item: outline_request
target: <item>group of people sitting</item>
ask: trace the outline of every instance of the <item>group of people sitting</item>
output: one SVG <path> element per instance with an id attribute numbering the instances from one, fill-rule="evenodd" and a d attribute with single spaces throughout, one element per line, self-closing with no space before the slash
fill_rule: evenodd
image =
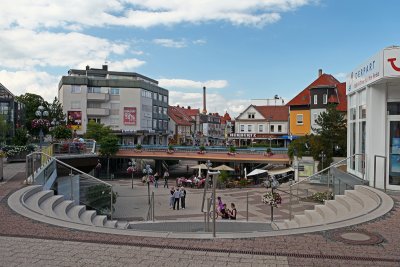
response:
<path id="1" fill-rule="evenodd" d="M 217 214 L 223 219 L 227 219 L 236 220 L 237 212 L 236 208 L 234 203 L 231 203 L 231 209 L 227 209 L 227 205 L 224 203 L 222 201 L 221 197 L 217 197 L 217 202 L 218 200 L 217 207 Z"/>
<path id="2" fill-rule="evenodd" d="M 176 180 L 176 185 L 179 186 L 195 187 L 199 188 L 204 186 L 205 180 L 205 178 L 201 177 L 200 178 L 196 176 L 193 175 L 192 177 L 188 178 L 182 177 L 178 177 Z"/>

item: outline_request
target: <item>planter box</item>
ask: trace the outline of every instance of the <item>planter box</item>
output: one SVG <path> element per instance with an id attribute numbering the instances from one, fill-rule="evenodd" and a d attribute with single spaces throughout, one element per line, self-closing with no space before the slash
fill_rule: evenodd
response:
<path id="1" fill-rule="evenodd" d="M 24 162 L 26 161 L 26 157 L 29 153 L 30 152 L 25 151 L 23 152 L 22 152 L 16 155 L 12 156 L 8 156 L 7 158 L 7 162 Z"/>

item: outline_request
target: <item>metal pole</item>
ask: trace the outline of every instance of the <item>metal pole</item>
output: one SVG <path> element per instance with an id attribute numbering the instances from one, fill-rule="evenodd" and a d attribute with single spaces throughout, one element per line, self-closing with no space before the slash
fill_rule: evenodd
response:
<path id="1" fill-rule="evenodd" d="M 340 194 L 341 190 L 340 192 L 341 188 L 341 181 L 339 178 L 338 182 L 339 180 L 338 187 L 339 185 L 338 191 L 339 196 Z"/>
<path id="2" fill-rule="evenodd" d="M 72 179 L 73 175 L 72 177 L 72 173 L 71 171 L 70 178 L 70 200 L 73 200 L 73 184 Z"/>
<path id="3" fill-rule="evenodd" d="M 111 203 L 110 216 L 111 221 L 113 218 L 113 193 L 112 186 L 110 190 L 111 194 L 111 201 L 110 205 Z"/>
<path id="4" fill-rule="evenodd" d="M 249 202 L 249 194 L 247 191 L 246 198 L 246 221 L 248 221 L 248 217 L 249 205 L 248 200 Z"/>
<path id="5" fill-rule="evenodd" d="M 387 175 L 386 168 L 386 157 L 384 157 L 384 191 L 386 192 L 387 177 L 386 173 Z"/>
<path id="6" fill-rule="evenodd" d="M 373 187 L 376 188 L 376 161 L 377 155 L 374 155 L 374 176 Z M 386 169 L 386 163 L 385 165 L 385 171 Z"/>
<path id="7" fill-rule="evenodd" d="M 291 220 L 292 216 L 292 185 L 290 185 L 290 200 L 289 215 L 289 220 Z"/>
<path id="8" fill-rule="evenodd" d="M 152 193 L 152 220 L 154 223 L 155 219 L 155 203 L 154 194 L 154 190 Z"/>
<path id="9" fill-rule="evenodd" d="M 132 179 L 131 183 L 132 185 L 131 186 L 133 190 L 133 168 L 130 170 L 132 171 L 131 176 L 131 181 Z"/>
<path id="10" fill-rule="evenodd" d="M 216 175 L 213 175 L 213 237 L 216 237 L 216 204 L 215 206 L 216 200 L 216 185 L 218 178 L 218 174 L 214 174 Z"/>
<path id="11" fill-rule="evenodd" d="M 150 185 L 149 176 L 147 173 L 147 180 L 148 194 L 148 204 L 150 205 L 151 204 L 150 195 Z"/>
<path id="12" fill-rule="evenodd" d="M 330 191 L 330 168 L 328 171 L 327 178 L 328 192 Z"/>
<path id="13" fill-rule="evenodd" d="M 273 221 L 273 205 L 269 205 L 271 206 L 271 224 Z M 272 186 L 271 187 L 272 196 L 273 196 L 274 190 Z"/>
<path id="14" fill-rule="evenodd" d="M 335 196 L 335 190 L 336 186 L 335 183 L 336 185 L 335 177 L 334 173 L 332 176 L 333 180 L 332 178 L 333 182 L 333 187 L 332 192 L 333 190 L 332 195 L 334 199 Z"/>
<path id="15" fill-rule="evenodd" d="M 210 216 L 209 217 L 210 213 L 210 203 L 211 205 L 210 201 L 211 202 L 210 198 L 207 198 L 207 220 L 206 218 L 207 222 L 206 225 L 207 225 L 206 227 L 206 231 L 209 232 L 209 228 Z"/>

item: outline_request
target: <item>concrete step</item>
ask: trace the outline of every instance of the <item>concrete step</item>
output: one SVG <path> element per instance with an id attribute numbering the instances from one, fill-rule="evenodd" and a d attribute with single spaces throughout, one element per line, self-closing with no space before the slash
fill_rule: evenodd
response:
<path id="1" fill-rule="evenodd" d="M 334 211 L 336 215 L 336 219 L 340 219 L 344 218 L 348 216 L 350 212 L 349 211 L 344 205 L 339 202 L 335 200 L 327 200 L 329 201 L 325 201 L 326 206 L 330 208 Z"/>
<path id="2" fill-rule="evenodd" d="M 286 227 L 284 220 L 283 222 L 275 222 L 272 224 L 271 225 L 274 230 L 280 230 L 287 229 L 287 225 Z"/>
<path id="3" fill-rule="evenodd" d="M 86 206 L 82 205 L 77 205 L 75 206 L 74 206 L 68 210 L 67 215 L 68 216 L 70 221 L 77 223 L 82 223 L 81 218 L 80 220 L 80 216 L 85 210 L 86 212 Z"/>
<path id="4" fill-rule="evenodd" d="M 22 199 L 24 203 L 25 203 L 27 199 L 31 197 L 33 195 L 41 191 L 43 191 L 43 186 L 39 185 L 31 185 L 26 187 L 26 191 L 23 196 Z"/>
<path id="5" fill-rule="evenodd" d="M 379 205 L 375 200 L 368 195 L 363 193 L 360 191 L 353 190 L 353 191 L 348 192 L 348 196 L 353 198 L 357 200 L 361 200 L 363 208 L 364 211 L 367 212 L 372 210 Z"/>
<path id="6" fill-rule="evenodd" d="M 62 202 L 64 201 L 64 196 L 62 195 L 55 195 L 48 198 L 41 203 L 40 207 L 47 216 L 54 217 L 55 213 L 54 212 L 54 208 Z"/>
<path id="7" fill-rule="evenodd" d="M 335 195 L 335 200 L 336 200 L 348 209 L 348 211 L 354 214 L 355 213 L 360 213 L 358 212 L 362 211 L 362 205 L 352 198 L 348 196 L 344 195 L 337 195 L 336 197 Z"/>
<path id="8" fill-rule="evenodd" d="M 352 198 L 356 201 L 363 207 L 364 207 L 364 202 L 363 200 L 368 197 L 362 193 L 355 190 L 345 190 L 345 195 Z"/>
<path id="9" fill-rule="evenodd" d="M 117 226 L 117 222 L 119 221 L 115 220 L 107 220 L 104 224 L 105 227 L 112 228 L 116 228 Z"/>
<path id="10" fill-rule="evenodd" d="M 32 195 L 25 201 L 25 205 L 31 209 L 32 210 L 40 214 L 43 214 L 43 210 L 40 207 L 41 203 L 45 201 L 46 199 L 51 197 L 54 195 L 54 191 L 50 190 L 43 190 L 45 191 L 40 191 Z"/>
<path id="11" fill-rule="evenodd" d="M 311 220 L 305 215 L 295 215 L 294 217 L 294 221 L 296 221 L 300 228 L 301 227 L 306 227 L 311 225 Z"/>
<path id="12" fill-rule="evenodd" d="M 99 226 L 103 227 L 107 219 L 107 216 L 103 215 L 98 215 L 93 218 L 93 223 L 95 226 Z"/>
<path id="13" fill-rule="evenodd" d="M 117 223 L 116 228 L 119 229 L 127 229 L 129 225 L 130 224 L 126 221 L 117 221 Z"/>
<path id="14" fill-rule="evenodd" d="M 284 223 L 286 227 L 285 229 L 298 228 L 299 228 L 299 224 L 296 221 L 292 220 L 285 220 Z"/>
<path id="15" fill-rule="evenodd" d="M 319 213 L 323 219 L 324 224 L 325 223 L 328 223 L 336 220 L 336 214 L 334 210 L 328 206 L 326 205 L 316 205 L 315 207 L 315 211 Z"/>
<path id="16" fill-rule="evenodd" d="M 89 225 L 93 225 L 93 220 L 97 213 L 95 210 L 86 210 L 81 213 L 80 218 L 82 222 Z"/>
<path id="17" fill-rule="evenodd" d="M 74 201 L 70 200 L 65 200 L 58 205 L 54 207 L 53 211 L 56 217 L 66 221 L 70 221 L 71 219 L 67 214 L 70 209 L 74 206 Z"/>
<path id="18" fill-rule="evenodd" d="M 374 192 L 370 190 L 369 190 L 367 186 L 357 185 L 355 185 L 355 191 L 359 192 L 365 195 L 367 195 L 377 203 L 374 205 L 379 205 L 381 202 L 381 200 L 378 195 Z"/>
<path id="19" fill-rule="evenodd" d="M 313 225 L 319 225 L 324 223 L 324 219 L 321 215 L 320 213 L 315 210 L 305 210 L 305 215 L 310 221 L 312 226 Z"/>

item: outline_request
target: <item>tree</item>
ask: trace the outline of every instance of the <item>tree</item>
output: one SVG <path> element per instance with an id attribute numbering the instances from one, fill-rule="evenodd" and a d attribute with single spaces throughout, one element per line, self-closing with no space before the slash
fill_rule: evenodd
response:
<path id="1" fill-rule="evenodd" d="M 31 124 L 33 120 L 38 117 L 35 114 L 35 113 L 40 105 L 44 106 L 47 111 L 48 109 L 48 103 L 39 95 L 28 93 L 24 94 L 16 97 L 16 100 L 24 105 L 26 124 L 25 123 L 26 129 L 32 134 L 36 134 L 40 133 L 38 129 L 33 129 Z"/>
<path id="2" fill-rule="evenodd" d="M 98 123 L 93 120 L 90 120 L 87 125 L 87 130 L 85 134 L 85 138 L 89 139 L 93 139 L 99 142 L 100 142 L 102 138 L 110 135 L 112 131 L 110 127 L 103 124 Z"/>
<path id="3" fill-rule="evenodd" d="M 118 143 L 119 141 L 117 137 L 111 134 L 108 134 L 108 135 L 101 138 L 99 142 L 100 146 L 100 147 L 99 151 L 101 155 L 106 157 L 107 159 L 107 175 L 109 178 L 109 165 L 110 157 L 116 154 L 116 153 L 119 149 L 119 145 Z"/>
<path id="4" fill-rule="evenodd" d="M 60 125 L 53 127 L 53 128 L 50 132 L 53 138 L 58 139 L 67 139 L 72 137 L 72 130 L 65 125 Z"/>
<path id="5" fill-rule="evenodd" d="M 24 146 L 27 144 L 28 140 L 28 131 L 23 127 L 21 127 L 16 129 L 15 134 L 13 138 L 13 145 L 20 146 Z"/>
<path id="6" fill-rule="evenodd" d="M 6 115 L 0 114 L 0 143 L 5 144 L 7 143 L 7 139 L 9 139 L 9 137 L 10 131 L 12 127 L 11 126 L 7 121 Z"/>
<path id="7" fill-rule="evenodd" d="M 65 119 L 66 115 L 63 113 L 63 109 L 62 105 L 57 98 L 56 96 L 51 104 L 49 104 L 46 102 L 49 109 L 49 115 L 50 121 L 54 120 L 58 122 L 65 122 L 62 124 L 66 124 Z"/>

